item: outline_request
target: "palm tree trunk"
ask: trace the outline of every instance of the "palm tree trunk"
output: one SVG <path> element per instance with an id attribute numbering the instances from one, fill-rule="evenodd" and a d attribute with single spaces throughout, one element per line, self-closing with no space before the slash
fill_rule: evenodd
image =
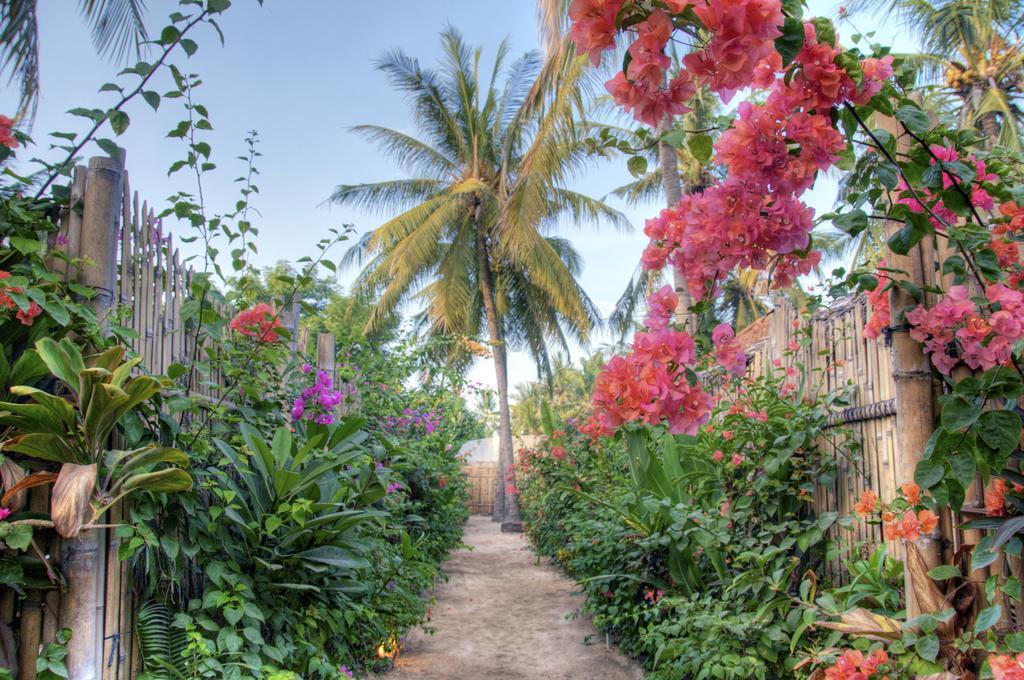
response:
<path id="1" fill-rule="evenodd" d="M 670 208 L 676 206 L 682 198 L 682 187 L 678 167 L 678 157 L 676 149 L 670 144 L 663 142 L 659 142 L 659 158 L 662 177 L 662 182 L 667 204 Z M 676 322 L 688 327 L 690 323 L 690 308 L 692 301 L 685 279 L 677 269 L 673 267 L 673 284 L 677 297 Z M 658 130 L 662 134 L 668 130 L 672 122 L 667 117 Z"/>
<path id="2" fill-rule="evenodd" d="M 506 485 L 515 488 L 514 458 L 508 388 L 507 353 L 496 304 L 493 275 L 491 269 L 486 240 L 481 227 L 482 204 L 478 202 L 476 206 L 476 242 L 480 284 L 494 364 L 498 398 L 499 424 L 499 460 L 497 476 L 497 486 L 492 521 L 501 522 L 502 531 L 517 532 L 521 530 L 521 524 L 518 505 L 515 495 L 506 491 Z"/>
<path id="3" fill-rule="evenodd" d="M 990 111 L 975 119 L 981 132 L 986 138 L 983 144 L 984 149 L 993 149 L 998 142 L 1001 131 L 997 113 Z M 969 127 L 981 105 L 986 89 L 976 82 L 970 86 L 961 115 L 961 127 Z"/>

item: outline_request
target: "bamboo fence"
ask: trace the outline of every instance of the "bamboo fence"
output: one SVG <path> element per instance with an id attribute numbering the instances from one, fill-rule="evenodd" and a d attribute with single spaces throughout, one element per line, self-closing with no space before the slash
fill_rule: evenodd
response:
<path id="1" fill-rule="evenodd" d="M 57 261 L 53 266 L 68 279 L 93 288 L 97 294 L 90 302 L 106 325 L 128 329 L 128 351 L 142 357 L 142 371 L 163 375 L 173 362 L 188 365 L 202 354 L 203 347 L 197 347 L 193 323 L 184 321 L 183 306 L 192 296 L 193 272 L 151 206 L 132 190 L 121 159 L 93 158 L 87 166 L 77 166 L 72 174 L 70 207 L 62 216 L 60 241 L 69 258 L 86 261 L 80 268 Z M 134 636 L 135 604 L 133 580 L 128 563 L 117 559 L 121 541 L 112 527 L 84 532 L 78 539 L 63 541 L 52 531 L 38 534 L 51 565 L 67 574 L 67 587 L 30 588 L 22 599 L 9 589 L 0 590 L 0 667 L 17 664 L 17 680 L 36 680 L 36 659 L 44 645 L 54 642 L 61 627 L 74 630 L 68 646 L 68 667 L 74 680 L 129 680 L 142 671 L 138 646 Z M 195 382 L 192 393 L 210 400 L 220 399 L 226 386 L 223 374 L 215 372 Z M 334 337 L 324 333 L 317 338 L 317 365 L 334 374 Z M 28 502 L 32 511 L 48 512 L 48 489 L 31 489 Z M 299 350 L 297 305 L 282 313 L 283 324 L 292 330 L 293 348 Z M 120 503 L 104 519 L 108 524 L 115 525 L 126 517 L 126 508 Z"/>
<path id="2" fill-rule="evenodd" d="M 779 297 L 772 312 L 741 332 L 738 337 L 747 350 L 749 375 L 758 376 L 773 370 L 776 374 L 798 364 L 804 367 L 810 388 L 828 391 L 840 389 L 852 382 L 850 405 L 832 416 L 832 423 L 845 429 L 859 444 L 859 453 L 853 457 L 844 454 L 842 442 L 830 439 L 823 442 L 836 456 L 837 473 L 833 484 L 818 486 L 815 496 L 815 511 L 850 514 L 864 489 L 873 489 L 886 503 L 896 497 L 901 482 L 896 435 L 896 412 L 891 352 L 884 339 L 865 339 L 862 334 L 870 313 L 865 296 L 850 296 L 811 317 L 810 343 L 798 347 L 789 345 L 798 337 L 798 328 L 807 325 L 787 299 Z M 849 548 L 858 544 L 873 545 L 883 541 L 879 526 L 857 521 L 851 534 L 841 534 Z"/>

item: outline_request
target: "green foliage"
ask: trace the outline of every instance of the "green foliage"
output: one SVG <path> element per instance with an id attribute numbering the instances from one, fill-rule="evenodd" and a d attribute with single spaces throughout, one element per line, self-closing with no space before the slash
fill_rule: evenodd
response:
<path id="1" fill-rule="evenodd" d="M 72 630 L 64 628 L 57 632 L 55 642 L 44 644 L 35 662 L 36 677 L 40 680 L 66 680 L 71 677 L 65 661 L 68 653 L 66 646 L 72 635 Z"/>
<path id="2" fill-rule="evenodd" d="M 813 487 L 834 480 L 834 458 L 821 442 L 831 412 L 844 403 L 842 395 L 778 397 L 795 389 L 784 385 L 791 377 L 769 377 L 745 383 L 742 393 L 725 392 L 710 426 L 696 436 L 670 435 L 656 428 L 627 428 L 623 436 L 594 443 L 570 425 L 554 432 L 550 441 L 522 458 L 520 498 L 528 534 L 539 552 L 552 558 L 580 583 L 595 623 L 649 668 L 653 678 L 793 678 L 797 658 L 791 652 L 791 640 L 798 629 L 806 633 L 805 609 L 798 603 L 801 579 L 837 554 L 830 536 L 841 522 L 834 512 L 816 516 L 811 505 Z"/>

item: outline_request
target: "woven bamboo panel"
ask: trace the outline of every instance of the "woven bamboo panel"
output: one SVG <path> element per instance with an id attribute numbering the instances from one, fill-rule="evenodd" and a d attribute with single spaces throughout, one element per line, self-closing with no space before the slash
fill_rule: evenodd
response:
<path id="1" fill-rule="evenodd" d="M 818 486 L 815 496 L 815 511 L 850 514 L 864 489 L 873 489 L 885 501 L 893 500 L 903 480 L 898 479 L 894 400 L 890 353 L 883 337 L 876 340 L 863 338 L 863 330 L 869 317 L 866 297 L 850 296 L 817 313 L 810 320 L 809 347 L 793 343 L 804 335 L 806 322 L 785 298 L 778 298 L 773 311 L 738 336 L 747 349 L 749 373 L 753 376 L 782 372 L 791 366 L 802 365 L 807 372 L 809 389 L 824 392 L 839 389 L 852 382 L 853 388 L 849 405 L 834 417 L 835 426 L 822 439 L 821 444 L 836 456 L 837 476 L 832 484 Z M 839 532 L 845 558 L 860 544 L 867 549 L 883 540 L 879 528 L 859 521 L 852 532 Z M 854 455 L 849 455 L 849 442 L 839 439 L 843 429 L 859 446 Z M 837 562 L 828 570 L 837 576 L 840 572 Z"/>

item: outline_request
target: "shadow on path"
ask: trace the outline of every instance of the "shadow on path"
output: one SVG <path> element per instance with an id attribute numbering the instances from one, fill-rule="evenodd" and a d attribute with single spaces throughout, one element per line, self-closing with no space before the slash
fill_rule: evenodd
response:
<path id="1" fill-rule="evenodd" d="M 607 649 L 588 620 L 566 618 L 583 605 L 583 597 L 573 594 L 575 585 L 551 566 L 538 561 L 521 535 L 500 533 L 499 526 L 484 516 L 473 516 L 467 524 L 463 541 L 475 549 L 455 552 L 443 568 L 451 579 L 435 588 L 437 600 L 429 626 L 436 630 L 432 636 L 418 629 L 407 634 L 394 670 L 380 676 L 381 680 L 574 680 L 641 680 L 642 671 L 615 648 Z M 583 644 L 587 635 L 595 636 L 595 645 Z"/>

